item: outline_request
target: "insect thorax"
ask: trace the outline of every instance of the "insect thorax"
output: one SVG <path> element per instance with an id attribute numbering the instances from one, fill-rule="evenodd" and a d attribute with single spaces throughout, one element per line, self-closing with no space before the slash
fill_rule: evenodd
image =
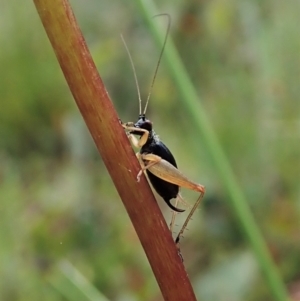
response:
<path id="1" fill-rule="evenodd" d="M 149 136 L 146 142 L 142 147 L 140 151 L 142 153 L 154 153 L 154 150 L 159 142 L 160 142 L 159 136 L 156 134 L 154 130 L 150 130 L 152 131 L 149 131 Z"/>

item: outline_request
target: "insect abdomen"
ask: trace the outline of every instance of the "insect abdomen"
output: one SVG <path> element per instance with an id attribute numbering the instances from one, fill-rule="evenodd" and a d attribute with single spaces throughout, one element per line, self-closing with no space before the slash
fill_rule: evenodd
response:
<path id="1" fill-rule="evenodd" d="M 153 174 L 147 169 L 147 174 L 150 181 L 153 187 L 156 191 L 164 200 L 171 209 L 178 212 L 182 212 L 186 210 L 182 210 L 177 208 L 171 204 L 171 199 L 176 198 L 179 192 L 179 186 L 166 181 L 158 177 Z M 141 149 L 141 153 L 151 153 L 156 155 L 167 161 L 171 164 L 177 168 L 177 165 L 175 159 L 169 149 L 160 141 L 156 141 L 153 144 L 147 145 Z"/>

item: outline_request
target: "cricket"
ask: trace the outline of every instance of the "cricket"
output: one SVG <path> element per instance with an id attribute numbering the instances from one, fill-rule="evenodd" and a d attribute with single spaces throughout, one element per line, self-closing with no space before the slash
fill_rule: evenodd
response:
<path id="1" fill-rule="evenodd" d="M 137 122 L 133 122 L 121 123 L 127 134 L 127 135 L 133 146 L 140 149 L 136 155 L 141 165 L 141 169 L 137 175 L 137 182 L 145 171 L 153 187 L 166 203 L 172 211 L 172 216 L 170 224 L 170 230 L 172 234 L 175 221 L 176 214 L 186 211 L 177 207 L 180 202 L 187 205 L 180 194 L 180 187 L 196 191 L 200 194 L 194 205 L 190 206 L 191 209 L 187 217 L 175 239 L 175 243 L 179 251 L 180 240 L 188 224 L 201 201 L 205 193 L 205 187 L 190 180 L 177 168 L 177 164 L 173 155 L 166 145 L 161 141 L 153 129 L 153 125 L 151 121 L 146 118 L 146 112 L 151 94 L 166 44 L 170 29 L 171 22 L 171 18 L 169 14 L 160 14 L 153 17 L 163 16 L 168 19 L 168 24 L 163 44 L 156 67 L 144 109 L 142 111 L 142 103 L 139 85 L 133 61 L 128 48 L 121 34 L 121 37 L 129 57 L 134 77 L 137 90 L 139 105 L 139 114 Z M 174 206 L 170 201 L 175 198 Z"/>

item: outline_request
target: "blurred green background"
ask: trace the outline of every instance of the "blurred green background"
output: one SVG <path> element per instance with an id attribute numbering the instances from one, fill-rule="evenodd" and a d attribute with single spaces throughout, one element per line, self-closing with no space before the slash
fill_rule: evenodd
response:
<path id="1" fill-rule="evenodd" d="M 32 1 L 1 1 L 0 94 L 1 103 L 0 118 L 0 300 L 152 300 L 162 300 L 158 287 L 131 223 L 74 102 L 41 23 Z M 300 194 L 299 185 L 300 163 L 299 78 L 300 74 L 299 1 L 249 1 L 225 0 L 202 1 L 160 1 L 157 13 L 168 12 L 172 17 L 171 35 L 202 101 L 207 116 L 212 123 L 242 189 L 245 193 L 257 223 L 285 282 L 295 300 L 300 300 Z M 180 169 L 192 179 L 206 186 L 208 193 L 190 225 L 181 244 L 185 264 L 199 300 L 273 300 L 240 225 L 228 202 L 228 197 L 209 154 L 201 144 L 201 135 L 192 128 L 190 118 L 182 107 L 176 87 L 168 73 L 163 58 L 147 113 L 157 132 L 176 157 Z M 91 0 L 87 1 L 72 0 L 71 4 L 107 89 L 123 121 L 135 121 L 138 114 L 137 94 L 129 60 L 118 34 L 123 33 L 135 63 L 143 98 L 147 95 L 159 52 L 134 2 Z M 183 190 L 183 195 L 190 204 L 198 197 L 195 193 Z M 162 200 L 157 198 L 169 224 L 171 213 Z M 177 230 L 185 217 L 179 217 Z"/>

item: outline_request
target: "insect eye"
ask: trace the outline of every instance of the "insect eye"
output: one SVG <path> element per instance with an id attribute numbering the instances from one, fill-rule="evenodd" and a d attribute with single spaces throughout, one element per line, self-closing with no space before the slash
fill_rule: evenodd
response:
<path id="1" fill-rule="evenodd" d="M 143 128 L 149 131 L 153 130 L 152 129 L 152 122 L 151 122 L 148 120 L 147 120 L 143 123 L 142 128 Z"/>

